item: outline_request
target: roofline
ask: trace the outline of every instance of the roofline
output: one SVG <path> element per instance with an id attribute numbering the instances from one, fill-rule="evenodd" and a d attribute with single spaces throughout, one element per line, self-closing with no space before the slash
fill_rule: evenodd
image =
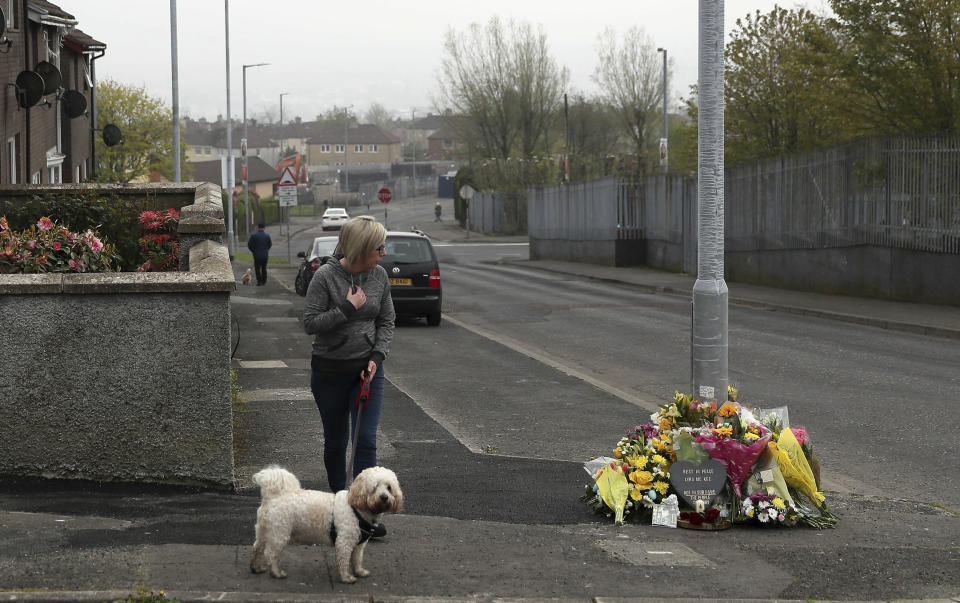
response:
<path id="1" fill-rule="evenodd" d="M 67 19 L 51 15 L 49 12 L 35 5 L 28 4 L 28 18 L 44 25 L 49 25 L 66 28 L 72 28 L 78 24 L 77 18 Z"/>

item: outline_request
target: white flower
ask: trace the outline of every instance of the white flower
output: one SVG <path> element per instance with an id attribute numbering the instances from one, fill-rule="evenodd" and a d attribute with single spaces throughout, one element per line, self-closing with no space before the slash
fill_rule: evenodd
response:
<path id="1" fill-rule="evenodd" d="M 771 508 L 767 509 L 766 512 L 771 518 L 775 518 L 779 515 L 779 511 L 777 509 L 771 507 Z"/>
<path id="2" fill-rule="evenodd" d="M 769 519 L 769 515 L 765 513 L 760 513 L 757 517 L 760 522 L 762 523 L 766 523 Z"/>

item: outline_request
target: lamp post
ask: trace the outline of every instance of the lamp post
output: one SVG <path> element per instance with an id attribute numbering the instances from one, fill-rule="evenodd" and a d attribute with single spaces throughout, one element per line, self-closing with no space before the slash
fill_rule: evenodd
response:
<path id="1" fill-rule="evenodd" d="M 230 85 L 229 15 L 229 0 L 224 0 L 225 4 L 226 86 L 226 109 L 227 125 L 226 136 L 227 158 L 227 197 L 228 219 L 227 233 L 228 237 L 228 247 L 231 260 L 236 251 L 236 242 L 235 237 L 233 196 L 235 184 L 234 162 L 232 151 L 232 129 Z"/>
<path id="2" fill-rule="evenodd" d="M 247 146 L 248 135 L 247 118 L 246 85 L 246 70 L 249 68 L 269 65 L 269 63 L 258 63 L 256 64 L 245 64 L 242 66 L 243 84 L 243 128 L 244 134 L 242 143 L 243 167 L 242 179 L 244 189 L 245 211 L 245 235 L 249 237 L 250 223 L 249 196 L 248 177 L 248 169 Z"/>
<path id="3" fill-rule="evenodd" d="M 284 157 L 283 119 L 283 97 L 289 94 L 289 92 L 283 92 L 279 94 L 280 98 L 280 151 L 279 156 L 281 162 Z M 289 216 L 289 210 L 287 210 L 287 226 L 288 248 L 288 262 L 289 260 L 289 239 L 290 235 Z M 282 235 L 283 213 L 283 208 L 278 205 L 281 213 L 281 233 Z"/>
<path id="4" fill-rule="evenodd" d="M 663 73 L 662 77 L 663 81 L 663 128 L 662 151 L 661 149 L 663 169 L 664 173 L 668 173 L 668 149 L 667 145 L 668 131 L 667 102 L 668 97 L 667 84 L 667 49 L 658 47 L 657 51 L 663 53 Z"/>
<path id="5" fill-rule="evenodd" d="M 347 201 L 346 203 L 349 207 L 349 180 L 348 157 L 348 130 L 350 119 L 350 115 L 349 111 L 354 105 L 350 105 L 345 108 L 344 141 L 344 192 L 347 196 Z"/>
<path id="6" fill-rule="evenodd" d="M 416 130 L 413 130 L 413 138 L 412 161 L 413 196 L 416 197 L 416 151 L 417 147 L 416 134 Z M 415 123 L 415 108 L 411 108 L 411 128 L 412 130 Z"/>
<path id="7" fill-rule="evenodd" d="M 176 0 L 170 1 L 171 41 L 172 81 L 172 110 L 173 132 L 173 156 L 174 182 L 181 183 L 180 140 L 178 74 L 177 22 L 177 17 Z"/>

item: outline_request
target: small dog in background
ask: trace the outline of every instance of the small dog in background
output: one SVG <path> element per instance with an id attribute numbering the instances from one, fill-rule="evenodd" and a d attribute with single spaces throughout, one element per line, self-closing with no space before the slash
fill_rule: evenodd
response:
<path id="1" fill-rule="evenodd" d="M 252 276 L 252 271 L 249 267 L 243 275 L 241 280 L 243 285 L 247 285 L 251 284 Z"/>
<path id="2" fill-rule="evenodd" d="M 365 546 L 385 512 L 399 513 L 402 509 L 403 497 L 396 475 L 391 470 L 380 467 L 368 468 L 359 474 L 348 489 L 335 493 L 302 489 L 297 478 L 287 470 L 272 465 L 253 475 L 252 480 L 260 487 L 262 500 L 258 511 L 250 567 L 252 572 L 261 573 L 269 569 L 272 577 L 283 578 L 287 575 L 279 568 L 279 556 L 290 540 L 306 543 L 328 544 L 334 547 L 340 580 L 345 583 L 354 583 L 357 577 L 366 577 L 371 573 L 362 567 Z"/>

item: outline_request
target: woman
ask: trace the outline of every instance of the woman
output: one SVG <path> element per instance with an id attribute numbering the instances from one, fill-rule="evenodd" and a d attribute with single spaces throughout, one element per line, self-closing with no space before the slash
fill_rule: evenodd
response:
<path id="1" fill-rule="evenodd" d="M 395 317 L 388 276 L 379 263 L 385 253 L 386 229 L 369 215 L 349 219 L 342 227 L 339 237 L 340 261 L 327 262 L 316 271 L 307 290 L 303 320 L 305 331 L 313 335 L 311 388 L 322 419 L 324 434 L 324 462 L 331 491 L 337 492 L 346 488 L 346 450 L 356 424 L 355 402 L 362 376 L 372 376 L 369 399 L 361 414 L 359 433 L 352 471 L 354 477 L 364 469 L 376 465 L 376 434 L 384 390 L 383 361 L 388 353 L 393 334 Z"/>

